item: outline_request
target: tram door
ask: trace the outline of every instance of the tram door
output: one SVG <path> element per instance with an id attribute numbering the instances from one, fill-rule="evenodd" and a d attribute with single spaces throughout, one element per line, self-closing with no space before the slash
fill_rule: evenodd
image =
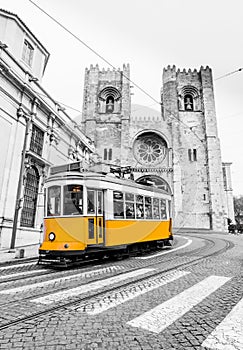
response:
<path id="1" fill-rule="evenodd" d="M 103 244 L 104 240 L 104 230 L 103 209 L 104 202 L 103 197 L 103 193 L 101 190 L 91 189 L 87 189 L 87 203 L 88 225 L 88 244 Z"/>

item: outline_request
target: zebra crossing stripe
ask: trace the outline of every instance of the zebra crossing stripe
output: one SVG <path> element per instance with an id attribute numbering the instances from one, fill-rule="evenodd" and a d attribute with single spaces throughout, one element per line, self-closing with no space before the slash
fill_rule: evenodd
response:
<path id="1" fill-rule="evenodd" d="M 145 313 L 130 321 L 126 323 L 131 326 L 144 329 L 158 334 L 170 325 L 196 305 L 228 281 L 231 279 L 227 277 L 215 276 L 211 276 L 207 278 L 172 298 Z"/>
<path id="2" fill-rule="evenodd" d="M 202 344 L 203 347 L 206 347 L 211 349 L 224 350 L 226 349 L 229 350 L 243 349 L 243 299 L 241 299 L 225 318 L 214 330 L 205 340 Z"/>
<path id="3" fill-rule="evenodd" d="M 95 290 L 114 284 L 130 278 L 133 278 L 140 275 L 149 273 L 150 272 L 154 270 L 154 269 L 147 268 L 143 268 L 138 270 L 126 273 L 101 280 L 94 282 L 93 282 L 70 289 L 58 292 L 41 297 L 34 299 L 31 300 L 32 302 L 44 304 L 50 304 L 54 302 L 63 301 L 61 300 L 65 299 Z"/>
<path id="4" fill-rule="evenodd" d="M 191 273 L 188 271 L 176 271 L 165 276 L 159 279 L 159 278 L 150 279 L 147 281 L 143 282 L 142 286 L 137 286 L 131 290 L 126 290 L 117 296 L 117 293 L 109 295 L 109 300 L 105 299 L 101 301 L 100 300 L 97 306 L 97 303 L 93 304 L 92 303 L 85 305 L 85 309 L 86 313 L 90 315 L 94 315 L 102 313 L 102 312 L 126 302 L 155 289 L 167 284 L 180 278 Z"/>
<path id="5" fill-rule="evenodd" d="M 95 270 L 80 273 L 68 276 L 64 276 L 57 278 L 49 280 L 31 284 L 28 284 L 23 286 L 6 289 L 0 291 L 0 294 L 9 294 L 23 292 L 28 291 L 31 289 L 33 289 L 45 286 L 50 284 L 66 281 L 77 278 L 86 278 L 94 276 L 97 274 L 105 273 L 119 270 L 125 268 L 123 267 L 116 266 L 112 266 L 108 268 L 103 268 Z"/>

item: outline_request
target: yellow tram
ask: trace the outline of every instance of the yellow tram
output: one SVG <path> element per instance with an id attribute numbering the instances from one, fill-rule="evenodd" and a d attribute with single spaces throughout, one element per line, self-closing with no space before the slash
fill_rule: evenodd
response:
<path id="1" fill-rule="evenodd" d="M 39 250 L 39 262 L 59 261 L 63 263 L 80 260 L 88 256 L 100 258 L 104 256 L 129 254 L 133 252 L 142 251 L 168 245 L 173 238 L 172 231 L 171 208 L 171 195 L 161 189 L 151 186 L 139 184 L 132 180 L 117 177 L 111 173 L 90 171 L 77 167 L 60 166 L 53 168 L 51 174 L 45 183 L 45 210 L 43 242 Z"/>

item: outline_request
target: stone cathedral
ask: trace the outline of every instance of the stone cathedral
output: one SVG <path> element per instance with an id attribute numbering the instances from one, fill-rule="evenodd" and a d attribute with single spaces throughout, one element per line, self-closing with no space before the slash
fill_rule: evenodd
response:
<path id="1" fill-rule="evenodd" d="M 157 111 L 147 107 L 138 105 L 131 105 L 131 93 L 130 70 L 129 65 L 123 65 L 123 70 L 99 69 L 98 65 L 90 66 L 85 72 L 84 95 L 82 121 L 85 133 L 94 143 L 100 160 L 113 166 L 130 167 L 135 181 L 142 183 L 151 183 L 173 194 L 173 206 L 174 226 L 178 228 L 197 228 L 221 231 L 225 231 L 228 217 L 233 216 L 233 209 L 232 190 L 229 176 L 231 163 L 222 163 L 220 145 L 218 136 L 212 77 L 212 71 L 208 66 L 199 70 L 180 70 L 169 66 L 163 70 L 161 94 L 161 111 Z"/>

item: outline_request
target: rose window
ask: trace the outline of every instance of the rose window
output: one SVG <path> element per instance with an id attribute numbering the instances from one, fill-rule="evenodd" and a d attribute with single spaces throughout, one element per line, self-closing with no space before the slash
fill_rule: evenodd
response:
<path id="1" fill-rule="evenodd" d="M 137 138 L 134 144 L 134 153 L 135 157 L 139 163 L 144 164 L 151 165 L 155 165 L 161 162 L 164 158 L 166 154 L 166 151 L 167 147 L 166 143 L 162 138 L 155 134 L 151 133 L 147 133 L 142 135 Z"/>

